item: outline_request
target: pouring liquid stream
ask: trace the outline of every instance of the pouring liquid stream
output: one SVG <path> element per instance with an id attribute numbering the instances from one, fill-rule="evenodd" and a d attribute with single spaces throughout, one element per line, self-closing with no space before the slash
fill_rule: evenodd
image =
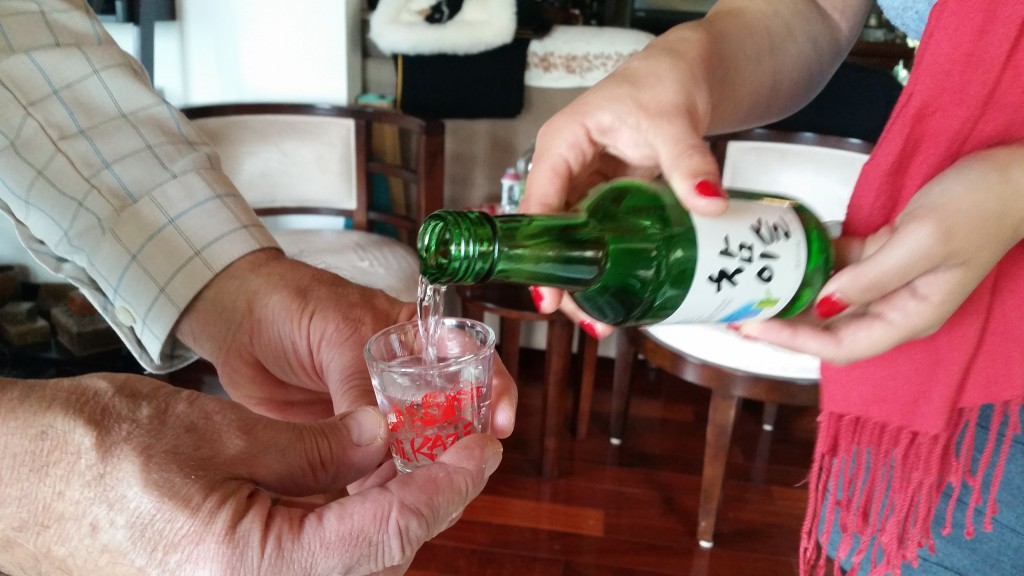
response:
<path id="1" fill-rule="evenodd" d="M 422 345 L 422 359 L 425 365 L 433 365 L 438 363 L 437 345 L 441 326 L 441 320 L 443 316 L 444 298 L 447 286 L 430 283 L 427 279 L 421 276 L 419 279 L 417 299 L 417 318 Z"/>

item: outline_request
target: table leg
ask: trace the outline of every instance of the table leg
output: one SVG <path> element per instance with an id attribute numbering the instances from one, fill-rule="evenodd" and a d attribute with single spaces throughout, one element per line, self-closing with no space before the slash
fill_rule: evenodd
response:
<path id="1" fill-rule="evenodd" d="M 521 321 L 509 318 L 501 318 L 500 323 L 501 345 L 501 357 L 514 381 L 518 382 L 518 378 L 520 359 Z"/>
<path id="2" fill-rule="evenodd" d="M 621 445 L 624 434 L 625 422 L 628 411 L 633 367 L 637 353 L 629 337 L 628 329 L 618 329 L 616 333 L 616 348 L 613 378 L 610 423 L 610 443 L 616 446 Z"/>
<path id="3" fill-rule="evenodd" d="M 581 332 L 580 339 L 582 350 L 582 371 L 579 396 L 579 403 L 577 409 L 575 439 L 584 439 L 587 434 L 592 406 L 593 392 L 595 379 L 598 347 L 598 340 L 592 338 Z"/>
<path id="4" fill-rule="evenodd" d="M 565 413 L 562 400 L 564 388 L 569 376 L 573 330 L 573 324 L 563 317 L 553 317 L 548 323 L 547 349 L 545 362 L 544 427 L 543 426 L 542 476 L 552 478 L 557 476 L 562 436 L 565 432 Z"/>
<path id="5" fill-rule="evenodd" d="M 701 548 L 711 548 L 713 544 L 714 532 L 721 496 L 735 416 L 739 400 L 736 396 L 714 392 L 710 402 L 699 508 L 697 535 Z"/>

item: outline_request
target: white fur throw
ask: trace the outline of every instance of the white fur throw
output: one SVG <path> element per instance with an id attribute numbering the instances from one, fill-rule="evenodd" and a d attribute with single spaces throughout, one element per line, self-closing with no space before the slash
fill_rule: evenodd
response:
<path id="1" fill-rule="evenodd" d="M 433 24 L 425 21 L 425 15 L 437 0 L 380 0 L 370 19 L 368 36 L 384 54 L 424 55 L 443 54 L 467 55 L 479 53 L 507 44 L 513 40 L 517 25 L 515 0 L 464 0 L 461 10 L 448 22 Z"/>

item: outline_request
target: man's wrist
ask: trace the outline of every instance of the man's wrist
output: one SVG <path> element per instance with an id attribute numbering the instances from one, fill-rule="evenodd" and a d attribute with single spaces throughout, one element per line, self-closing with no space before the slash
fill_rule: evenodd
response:
<path id="1" fill-rule="evenodd" d="M 57 485 L 78 464 L 74 443 L 91 441 L 90 434 L 82 432 L 81 422 L 99 421 L 100 415 L 89 410 L 90 401 L 69 387 L 61 380 L 16 380 L 0 378 L 0 451 L 4 460 L 4 471 L 0 478 L 0 494 L 4 494 L 4 504 L 0 509 L 0 573 L 16 576 L 42 575 L 64 571 L 68 566 L 61 566 L 60 539 L 52 539 L 54 525 L 64 524 L 67 514 L 74 514 L 61 505 L 64 485 Z"/>
<path id="2" fill-rule="evenodd" d="M 259 313 L 252 308 L 260 301 L 252 296 L 265 284 L 260 277 L 261 273 L 266 274 L 274 264 L 288 258 L 277 248 L 268 248 L 251 252 L 239 258 L 221 271 L 201 290 L 185 309 L 174 330 L 175 335 L 186 345 L 201 356 L 215 363 L 226 338 L 230 338 L 246 317 Z"/>

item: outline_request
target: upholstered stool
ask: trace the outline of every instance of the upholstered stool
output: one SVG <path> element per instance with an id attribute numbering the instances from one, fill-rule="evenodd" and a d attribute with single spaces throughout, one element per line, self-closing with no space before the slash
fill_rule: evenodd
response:
<path id="1" fill-rule="evenodd" d="M 547 331 L 544 377 L 544 385 L 541 474 L 546 477 L 558 476 L 559 452 L 565 429 L 564 389 L 569 378 L 573 355 L 572 347 L 575 330 L 575 325 L 560 312 L 547 315 L 538 312 L 526 287 L 499 283 L 489 283 L 482 285 L 458 287 L 457 291 L 461 301 L 463 316 L 483 321 L 484 312 L 493 313 L 499 317 L 500 356 L 514 379 L 518 380 L 521 329 L 523 321 L 537 321 L 546 323 Z M 575 436 L 580 439 L 586 435 L 591 405 L 597 356 L 598 341 L 581 332 L 582 374 L 576 417 Z"/>

